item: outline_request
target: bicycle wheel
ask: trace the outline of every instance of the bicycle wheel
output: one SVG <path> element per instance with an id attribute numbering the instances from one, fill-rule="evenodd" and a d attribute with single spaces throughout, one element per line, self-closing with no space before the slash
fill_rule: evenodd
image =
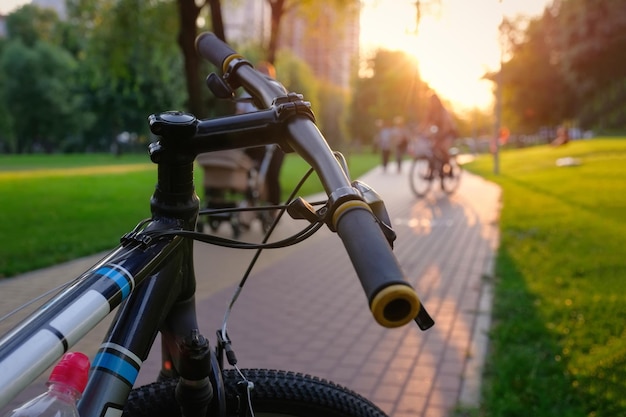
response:
<path id="1" fill-rule="evenodd" d="M 409 180 L 412 191 L 418 197 L 422 197 L 430 190 L 431 186 L 433 173 L 428 158 L 424 157 L 416 157 L 412 163 L 409 174 Z"/>
<path id="2" fill-rule="evenodd" d="M 307 375 L 284 371 L 260 369 L 245 369 L 241 372 L 255 385 L 251 393 L 251 401 L 256 417 L 320 417 L 387 417 L 380 409 L 368 400 L 354 392 L 328 381 Z M 135 389 L 130 393 L 128 402 L 122 417 L 179 417 L 180 412 L 175 399 L 176 380 L 165 380 Z M 223 374 L 226 398 L 226 416 L 238 416 L 240 406 L 248 406 L 238 401 L 236 384 L 241 381 L 241 377 L 233 370 L 225 370 Z"/>
<path id="3" fill-rule="evenodd" d="M 456 158 L 453 157 L 449 159 L 448 163 L 443 166 L 441 176 L 441 187 L 443 191 L 449 194 L 454 192 L 458 187 L 460 183 L 461 176 L 462 170 L 461 166 L 457 163 Z"/>

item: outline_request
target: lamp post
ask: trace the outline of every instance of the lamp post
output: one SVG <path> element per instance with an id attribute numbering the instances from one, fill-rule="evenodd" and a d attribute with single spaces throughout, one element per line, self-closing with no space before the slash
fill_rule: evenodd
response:
<path id="1" fill-rule="evenodd" d="M 503 80 L 503 72 L 504 50 L 503 40 L 504 20 L 504 14 L 502 6 L 502 0 L 498 0 L 500 4 L 501 20 L 498 30 L 500 55 L 500 65 L 496 81 L 496 91 L 494 139 L 493 156 L 493 171 L 495 175 L 498 175 L 500 170 L 499 161 L 500 135 L 502 122 Z"/>

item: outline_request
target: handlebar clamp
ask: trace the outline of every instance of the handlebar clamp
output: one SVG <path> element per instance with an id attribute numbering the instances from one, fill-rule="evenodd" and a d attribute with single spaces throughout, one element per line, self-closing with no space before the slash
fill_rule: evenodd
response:
<path id="1" fill-rule="evenodd" d="M 353 201 L 358 204 L 362 203 L 362 206 L 369 209 L 369 206 L 363 202 L 363 196 L 355 187 L 341 187 L 329 195 L 327 206 L 328 206 L 328 210 L 325 216 L 327 224 L 331 231 L 336 232 L 336 226 L 340 217 L 344 210 L 338 211 L 336 210 L 345 203 L 349 201 Z"/>
<path id="2" fill-rule="evenodd" d="M 315 117 L 312 111 L 310 102 L 304 101 L 303 99 L 303 95 L 291 92 L 284 96 L 278 97 L 274 100 L 273 105 L 276 109 L 276 113 L 280 121 L 285 120 L 295 115 L 303 115 L 307 117 L 312 121 L 315 122 Z"/>

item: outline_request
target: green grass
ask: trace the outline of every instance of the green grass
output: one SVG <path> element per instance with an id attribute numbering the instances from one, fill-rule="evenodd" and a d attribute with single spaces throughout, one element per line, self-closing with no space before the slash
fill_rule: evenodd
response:
<path id="1" fill-rule="evenodd" d="M 492 175 L 492 157 L 481 156 L 466 168 L 500 184 L 503 190 L 503 208 L 500 221 L 501 243 L 497 257 L 494 317 L 481 416 L 561 416 L 611 416 L 626 415 L 626 328 L 626 259 L 624 247 L 626 240 L 626 140 L 603 140 L 577 141 L 560 148 L 546 146 L 501 152 L 500 175 Z M 579 166 L 557 167 L 556 160 L 564 157 L 572 157 L 581 162 Z"/>
<path id="2" fill-rule="evenodd" d="M 147 155 L 125 155 L 119 158 L 104 154 L 87 155 L 32 155 L 0 156 L 0 236 L 0 277 L 7 277 L 66 261 L 112 248 L 121 236 L 150 214 L 149 202 L 156 180 L 156 166 L 150 162 Z M 284 200 L 308 168 L 307 164 L 295 155 L 289 154 L 281 170 L 281 178 Z M 378 155 L 351 156 L 350 163 L 353 178 L 358 177 L 378 163 Z M 321 191 L 319 182 L 314 175 L 297 195 L 305 196 Z M 198 169 L 196 173 L 196 184 L 202 184 L 202 171 Z M 201 186 L 197 190 L 202 199 Z"/>
<path id="3" fill-rule="evenodd" d="M 131 163 L 150 163 L 147 153 L 145 154 L 125 154 L 120 157 L 114 157 L 109 154 L 89 154 L 85 155 L 71 154 L 48 155 L 44 154 L 20 155 L 0 155 L 0 173 L 7 171 L 43 170 L 48 169 L 92 166 L 117 165 L 125 165 Z"/>

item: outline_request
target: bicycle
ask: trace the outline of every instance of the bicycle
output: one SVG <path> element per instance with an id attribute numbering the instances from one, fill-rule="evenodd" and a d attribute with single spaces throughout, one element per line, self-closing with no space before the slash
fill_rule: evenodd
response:
<path id="1" fill-rule="evenodd" d="M 259 104 L 257 112 L 204 120 L 173 110 L 149 116 L 149 126 L 157 140 L 149 145 L 149 156 L 157 166 L 157 183 L 150 201 L 151 216 L 122 237 L 118 247 L 64 287 L 40 308 L 0 339 L 0 408 L 48 368 L 113 310 L 119 309 L 92 362 L 89 381 L 78 406 L 81 417 L 151 416 L 182 415 L 187 417 L 275 415 L 305 417 L 317 415 L 345 417 L 385 415 L 377 406 L 353 391 L 315 377 L 275 370 L 239 369 L 227 328 L 227 319 L 261 250 L 282 248 L 303 241 L 325 225 L 339 236 L 357 273 L 374 319 L 384 327 L 400 327 L 414 320 L 423 331 L 435 324 L 406 279 L 392 251 L 395 234 L 379 194 L 360 181 L 350 181 L 345 159 L 332 151 L 316 126 L 309 103 L 258 71 L 244 58 L 208 31 L 195 40 L 199 54 L 222 70 L 222 75 L 210 74 L 206 82 L 214 95 L 224 98 L 234 97 L 233 90 L 243 86 Z M 328 199 L 318 204 L 292 197 L 286 204 L 268 208 L 281 210 L 275 222 L 285 213 L 309 224 L 300 232 L 279 241 L 269 241 L 270 229 L 261 243 L 240 242 L 195 231 L 199 215 L 215 214 L 213 210 L 200 210 L 193 180 L 194 160 L 200 153 L 273 144 L 301 155 L 318 175 Z M 234 294 L 216 338 L 214 350 L 205 336 L 199 333 L 194 301 L 196 279 L 193 266 L 193 241 L 257 251 Z M 161 337 L 162 367 L 156 383 L 132 389 L 141 365 L 147 357 L 158 333 Z"/>
<path id="2" fill-rule="evenodd" d="M 416 197 L 420 198 L 425 196 L 431 190 L 434 181 L 439 180 L 441 190 L 448 194 L 452 194 L 458 187 L 460 183 L 462 172 L 462 168 L 457 159 L 457 152 L 455 148 L 450 148 L 447 160 L 445 156 L 439 154 L 436 149 L 431 146 L 429 140 L 425 138 L 416 144 L 414 154 L 409 173 L 409 182 L 411 189 Z"/>

